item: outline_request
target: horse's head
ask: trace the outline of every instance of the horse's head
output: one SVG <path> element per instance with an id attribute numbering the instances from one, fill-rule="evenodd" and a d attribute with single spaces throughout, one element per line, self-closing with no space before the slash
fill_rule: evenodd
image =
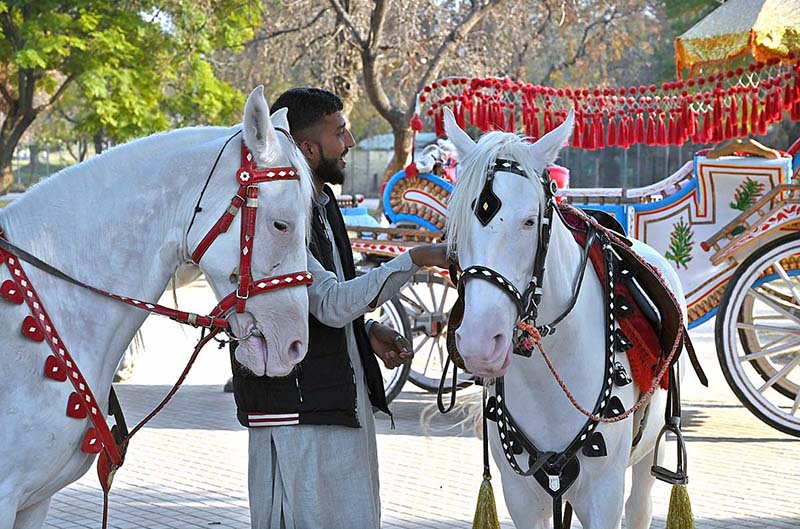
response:
<path id="1" fill-rule="evenodd" d="M 258 191 L 254 233 L 251 250 L 242 245 L 241 224 L 245 207 L 240 209 L 229 229 L 220 235 L 202 256 L 199 265 L 219 299 L 238 289 L 245 275 L 246 259 L 250 259 L 251 277 L 257 285 L 261 279 L 306 271 L 306 239 L 312 192 L 311 174 L 305 159 L 289 137 L 280 131 L 289 131 L 285 109 L 280 110 L 271 117 L 263 93 L 263 87 L 258 86 L 249 96 L 244 111 L 242 139 L 252 155 L 256 169 L 296 168 L 300 179 L 278 179 L 254 184 Z M 232 311 L 228 317 L 231 333 L 237 337 L 248 337 L 240 342 L 235 354 L 238 361 L 256 375 L 286 376 L 306 354 L 308 341 L 308 301 L 306 287 L 283 288 L 249 296 L 243 312 Z M 190 232 L 189 247 L 193 249 L 201 245 L 201 237 L 210 230 L 236 193 L 243 177 L 236 177 L 235 169 L 229 173 L 215 175 L 213 180 L 219 183 L 212 213 L 203 217 L 203 223 Z M 227 156 L 233 156 L 238 164 L 241 157 L 238 140 L 226 149 Z M 253 198 L 241 197 L 246 204 L 256 205 Z M 283 286 L 298 282 L 291 276 Z M 250 188 L 245 194 L 256 191 Z"/>
<path id="2" fill-rule="evenodd" d="M 503 375 L 511 363 L 514 329 L 524 300 L 516 296 L 526 293 L 532 276 L 542 226 L 546 195 L 539 178 L 547 166 L 554 162 L 559 151 L 570 135 L 574 120 L 572 111 L 564 123 L 532 144 L 515 134 L 496 132 L 485 134 L 476 144 L 457 124 L 449 109 L 445 108 L 445 128 L 448 136 L 455 145 L 462 168 L 448 204 L 449 215 L 447 229 L 449 244 L 457 250 L 459 263 L 463 270 L 474 272 L 464 283 L 464 316 L 456 335 L 456 345 L 469 370 L 478 376 L 495 377 Z M 509 281 L 517 290 L 506 287 Z"/>

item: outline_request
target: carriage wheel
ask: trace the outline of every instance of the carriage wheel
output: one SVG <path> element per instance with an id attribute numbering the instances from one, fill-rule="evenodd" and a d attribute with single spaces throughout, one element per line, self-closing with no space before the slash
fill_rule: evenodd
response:
<path id="1" fill-rule="evenodd" d="M 410 318 L 415 355 L 411 365 L 409 376 L 410 381 L 417 386 L 428 391 L 434 392 L 438 389 L 447 352 L 446 345 L 447 322 L 450 309 L 457 299 L 457 291 L 448 280 L 430 271 L 421 271 L 414 275 L 410 283 L 398 294 Z M 458 377 L 458 387 L 462 388 L 471 385 L 473 377 L 467 373 L 460 373 Z M 446 387 L 452 387 L 452 375 L 447 378 Z"/>
<path id="2" fill-rule="evenodd" d="M 404 336 L 411 342 L 412 338 L 408 317 L 398 297 L 394 296 L 371 313 L 366 314 L 365 318 L 370 318 L 390 327 Z M 378 363 L 382 373 L 387 402 L 391 402 L 400 392 L 409 375 L 410 367 L 410 363 L 406 363 L 394 369 L 387 369 L 379 358 Z"/>
<path id="3" fill-rule="evenodd" d="M 793 233 L 770 242 L 758 250 L 740 265 L 726 287 L 717 315 L 715 332 L 717 352 L 723 373 L 730 387 L 742 403 L 761 420 L 780 431 L 800 437 L 800 233 Z"/>

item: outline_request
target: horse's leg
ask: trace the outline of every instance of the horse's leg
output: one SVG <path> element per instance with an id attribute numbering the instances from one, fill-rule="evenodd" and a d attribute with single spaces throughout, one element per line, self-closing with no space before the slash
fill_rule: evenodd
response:
<path id="1" fill-rule="evenodd" d="M 653 450 L 652 450 L 632 466 L 631 493 L 625 504 L 625 516 L 626 524 L 629 529 L 646 529 L 650 527 L 652 516 L 652 507 L 651 492 L 656 479 L 650 472 L 653 461 Z M 664 453 L 663 443 L 659 448 L 658 460 L 662 461 Z"/>
<path id="2" fill-rule="evenodd" d="M 516 529 L 549 529 L 549 519 L 551 514 L 549 497 L 538 491 L 533 491 L 530 485 L 539 486 L 532 478 L 522 478 L 515 475 L 507 477 L 502 475 L 504 499 Z M 531 483 L 520 484 L 521 479 L 528 479 Z"/>
<path id="3" fill-rule="evenodd" d="M 593 475 L 591 485 L 587 487 L 581 487 L 580 496 L 569 500 L 573 505 L 574 512 L 584 529 L 618 529 L 621 525 L 623 507 L 625 469 L 608 469 L 604 475 Z"/>
<path id="4" fill-rule="evenodd" d="M 43 526 L 48 510 L 50 502 L 50 497 L 26 508 L 17 513 L 16 520 L 13 525 L 13 529 L 39 529 Z"/>

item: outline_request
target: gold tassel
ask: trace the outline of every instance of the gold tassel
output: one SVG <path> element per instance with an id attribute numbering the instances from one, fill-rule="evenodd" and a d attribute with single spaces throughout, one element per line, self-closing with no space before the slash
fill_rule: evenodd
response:
<path id="1" fill-rule="evenodd" d="M 666 529 L 695 529 L 693 514 L 687 488 L 685 484 L 677 484 L 672 487 L 666 523 Z"/>
<path id="2" fill-rule="evenodd" d="M 485 474 L 482 483 L 480 487 L 477 504 L 473 521 L 473 529 L 500 529 L 499 519 L 498 517 L 495 499 L 491 483 L 491 477 Z"/>

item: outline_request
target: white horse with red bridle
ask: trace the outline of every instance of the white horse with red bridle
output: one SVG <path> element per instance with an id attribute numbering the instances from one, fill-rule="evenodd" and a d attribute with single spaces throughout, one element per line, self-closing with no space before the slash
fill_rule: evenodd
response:
<path id="1" fill-rule="evenodd" d="M 617 308 L 607 294 L 609 285 L 604 284 L 559 213 L 546 172 L 572 133 L 573 117 L 571 111 L 565 122 L 532 144 L 514 134 L 490 131 L 475 142 L 458 126 L 449 108 L 444 108 L 445 130 L 457 149 L 461 170 L 449 203 L 448 239 L 463 271 L 459 288 L 464 303 L 463 318 L 454 336 L 458 351 L 471 373 L 489 380 L 488 437 L 492 454 L 500 470 L 504 497 L 515 526 L 520 529 L 544 529 L 552 515 L 561 527 L 561 499 L 568 501 L 585 529 L 611 529 L 620 527 L 623 512 L 625 469 L 632 464 L 632 492 L 625 506 L 627 528 L 648 529 L 652 515 L 650 495 L 655 479 L 651 474 L 656 442 L 665 421 L 666 391 L 657 388 L 636 412 L 621 417 L 644 394 L 626 377 L 632 368 L 613 335 Z M 676 315 L 686 311 L 679 279 L 667 260 L 643 243 L 633 242 L 633 249 L 661 273 L 672 292 Z M 521 320 L 536 326 L 553 370 L 530 342 L 531 356 L 513 357 Z M 590 415 L 603 420 L 592 420 L 575 408 L 578 404 Z M 573 212 L 571 218 L 586 222 L 579 212 Z M 611 253 L 604 243 L 601 252 L 608 257 Z M 539 244 L 547 232 L 550 244 Z M 553 372 L 557 373 L 565 388 L 561 387 Z M 537 271 L 537 254 L 543 268 Z M 535 318 L 528 320 L 533 305 Z M 575 403 L 565 395 L 569 390 Z"/>
<path id="2" fill-rule="evenodd" d="M 98 454 L 109 486 L 122 449 L 104 444 L 109 439 L 105 419 L 112 377 L 123 352 L 149 313 L 139 307 L 152 309 L 179 266 L 198 264 L 220 303 L 209 317 L 174 311 L 165 313 L 179 321 L 229 333 L 243 344 L 235 351 L 239 361 L 257 375 L 284 376 L 305 356 L 307 344 L 308 282 L 305 242 L 313 187 L 307 163 L 290 138 L 284 110 L 271 118 L 260 86 L 247 98 L 242 125 L 230 128 L 196 127 L 157 134 L 112 149 L 95 158 L 51 176 L 0 212 L 0 229 L 7 244 L 0 257 L 0 528 L 35 529 L 43 525 L 52 495 L 85 473 Z M 64 276 L 120 296 L 116 299 L 70 282 Z M 59 270 L 37 268 L 31 255 Z"/>

